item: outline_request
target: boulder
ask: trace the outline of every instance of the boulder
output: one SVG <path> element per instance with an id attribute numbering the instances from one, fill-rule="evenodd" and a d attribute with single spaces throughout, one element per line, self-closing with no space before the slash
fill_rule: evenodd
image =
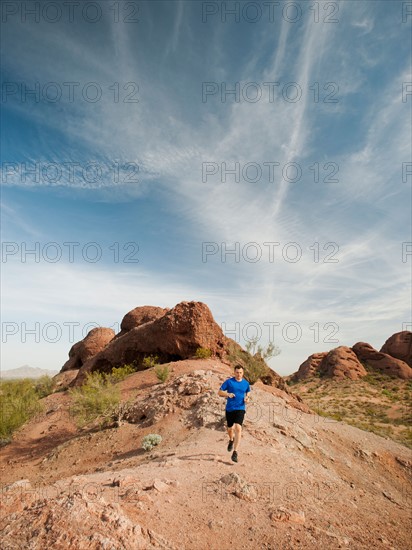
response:
<path id="1" fill-rule="evenodd" d="M 79 369 L 90 359 L 105 348 L 108 343 L 114 338 L 115 334 L 113 330 L 109 328 L 99 327 L 91 330 L 84 339 L 78 342 L 72 346 L 69 352 L 69 359 L 62 367 L 61 372 L 69 370 Z"/>
<path id="2" fill-rule="evenodd" d="M 328 352 L 321 352 L 319 353 L 315 353 L 309 356 L 300 366 L 297 372 L 291 376 L 291 380 L 295 381 L 299 381 L 303 379 L 315 376 L 319 373 L 319 367 L 322 361 L 328 354 Z"/>
<path id="3" fill-rule="evenodd" d="M 367 372 L 355 353 L 351 348 L 344 346 L 340 346 L 331 350 L 327 354 L 322 360 L 319 366 L 320 375 L 339 379 L 348 378 L 352 380 L 356 380 L 365 376 Z"/>
<path id="4" fill-rule="evenodd" d="M 412 379 L 412 369 L 408 364 L 385 353 L 379 352 L 373 348 L 370 344 L 363 342 L 357 342 L 352 348 L 352 349 L 358 358 L 372 368 L 391 376 L 396 376 L 405 379 Z"/>
<path id="5" fill-rule="evenodd" d="M 389 355 L 406 363 L 410 367 L 412 367 L 412 332 L 408 331 L 401 331 L 403 332 L 396 333 L 386 340 L 385 344 L 384 344 L 379 352 Z"/>
<path id="6" fill-rule="evenodd" d="M 153 306 L 141 306 L 135 308 L 127 313 L 123 318 L 121 325 L 121 330 L 116 336 L 116 338 L 122 336 L 128 332 L 132 329 L 142 325 L 148 322 L 154 321 L 164 315 L 170 309 Z"/>
<path id="7" fill-rule="evenodd" d="M 146 356 L 153 355 L 158 357 L 158 362 L 162 363 L 191 358 L 195 353 L 198 347 L 209 348 L 213 355 L 220 358 L 226 355 L 227 340 L 220 327 L 214 320 L 212 314 L 205 303 L 191 301 L 193 302 L 181 302 L 160 317 L 130 329 L 124 334 L 112 340 L 104 349 L 84 363 L 80 370 L 74 384 L 82 384 L 87 373 L 95 371 L 110 372 L 113 367 L 118 367 L 126 364 L 133 363 L 137 371 L 144 369 L 143 360 Z"/>
<path id="8" fill-rule="evenodd" d="M 269 368 L 267 370 L 267 374 L 260 377 L 260 379 L 265 385 L 269 385 L 284 391 L 287 393 L 291 393 L 284 378 L 277 373 L 273 369 Z"/>

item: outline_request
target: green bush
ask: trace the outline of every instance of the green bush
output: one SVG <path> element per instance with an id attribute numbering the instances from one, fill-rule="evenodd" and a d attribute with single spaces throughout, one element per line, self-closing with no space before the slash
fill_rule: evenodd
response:
<path id="1" fill-rule="evenodd" d="M 144 358 L 142 363 L 145 368 L 151 368 L 155 367 L 158 361 L 158 357 L 156 356 L 151 355 Z"/>
<path id="2" fill-rule="evenodd" d="M 43 409 L 39 401 L 39 395 L 32 380 L 28 379 L 19 380 L 1 381 L 0 384 L 1 410 L 0 425 L 0 439 L 6 442 L 10 441 L 10 437 L 15 430 L 19 428 L 27 421 Z"/>
<path id="3" fill-rule="evenodd" d="M 149 451 L 153 449 L 152 448 L 156 446 L 162 441 L 162 437 L 160 435 L 156 434 L 149 434 L 145 436 L 144 437 L 142 441 L 142 447 L 145 451 Z"/>
<path id="4" fill-rule="evenodd" d="M 163 365 L 156 365 L 154 370 L 157 377 L 160 382 L 165 383 L 169 377 L 170 375 L 170 370 L 168 366 L 167 365 L 161 366 Z"/>
<path id="5" fill-rule="evenodd" d="M 88 373 L 85 383 L 81 386 L 68 390 L 73 400 L 73 404 L 71 410 L 75 417 L 79 426 L 83 426 L 101 416 L 103 417 L 102 424 L 115 412 L 116 408 L 120 402 L 120 389 L 112 383 L 109 376 L 99 372 Z"/>
<path id="6" fill-rule="evenodd" d="M 201 359 L 206 359 L 211 357 L 212 355 L 212 351 L 208 348 L 198 347 L 195 353 L 195 357 Z"/>
<path id="7" fill-rule="evenodd" d="M 110 379 L 113 383 L 119 382 L 125 379 L 126 377 L 135 372 L 135 368 L 130 364 L 128 364 L 121 367 L 114 367 L 109 375 L 108 375 Z"/>

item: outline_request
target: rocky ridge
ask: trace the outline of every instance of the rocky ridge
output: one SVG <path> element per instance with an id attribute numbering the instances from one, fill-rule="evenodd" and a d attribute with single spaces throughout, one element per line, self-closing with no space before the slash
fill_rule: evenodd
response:
<path id="1" fill-rule="evenodd" d="M 412 332 L 404 331 L 393 335 L 385 342 L 380 351 L 375 350 L 370 344 L 363 342 L 358 342 L 350 348 L 345 346 L 340 346 L 327 352 L 315 353 L 308 357 L 300 366 L 297 372 L 285 378 L 295 382 L 315 376 L 339 379 L 346 378 L 356 380 L 368 374 L 367 368 L 392 376 L 404 379 L 412 379 Z"/>

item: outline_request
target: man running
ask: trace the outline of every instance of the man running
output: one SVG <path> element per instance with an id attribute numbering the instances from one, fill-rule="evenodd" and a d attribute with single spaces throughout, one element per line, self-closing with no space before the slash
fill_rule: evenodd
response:
<path id="1" fill-rule="evenodd" d="M 231 458 L 233 462 L 238 462 L 238 456 L 237 452 L 240 444 L 242 427 L 246 409 L 245 405 L 249 400 L 248 394 L 251 390 L 249 382 L 243 378 L 244 370 L 241 365 L 235 365 L 234 370 L 235 376 L 227 379 L 222 385 L 219 390 L 218 395 L 227 398 L 226 407 L 226 412 L 227 430 L 229 437 L 229 441 L 227 449 L 229 452 L 233 450 Z"/>

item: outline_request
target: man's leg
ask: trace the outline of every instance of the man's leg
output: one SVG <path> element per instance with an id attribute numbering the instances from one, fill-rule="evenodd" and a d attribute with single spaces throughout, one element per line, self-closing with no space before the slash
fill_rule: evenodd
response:
<path id="1" fill-rule="evenodd" d="M 234 439 L 234 430 L 233 425 L 232 427 L 228 427 L 227 430 L 228 435 L 230 440 L 233 441 Z"/>
<path id="2" fill-rule="evenodd" d="M 234 451 L 236 451 L 237 452 L 241 439 L 242 426 L 239 424 L 235 423 L 233 427 L 234 429 Z"/>

